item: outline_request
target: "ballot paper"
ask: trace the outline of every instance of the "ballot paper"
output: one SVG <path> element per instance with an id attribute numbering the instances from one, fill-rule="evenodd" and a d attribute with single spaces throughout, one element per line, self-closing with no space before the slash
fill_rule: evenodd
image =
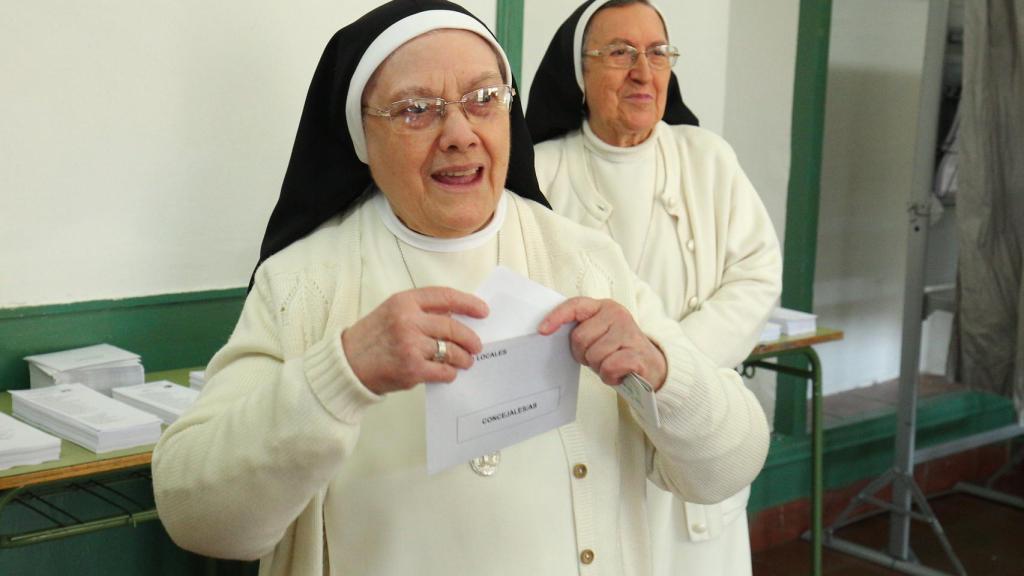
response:
<path id="1" fill-rule="evenodd" d="M 776 307 L 770 315 L 771 322 L 780 324 L 782 334 L 789 336 L 812 333 L 816 332 L 816 315 L 814 314 L 780 307 Z"/>
<path id="2" fill-rule="evenodd" d="M 782 332 L 782 325 L 776 322 L 768 321 L 762 328 L 759 341 L 761 343 L 771 342 L 780 339 Z"/>
<path id="3" fill-rule="evenodd" d="M 199 396 L 198 390 L 181 386 L 166 380 L 162 380 L 126 387 L 112 388 L 112 395 L 114 399 L 159 417 L 167 425 L 172 424 Z"/>
<path id="4" fill-rule="evenodd" d="M 427 472 L 433 474 L 480 456 L 515 444 L 575 420 L 580 366 L 572 357 L 569 336 L 576 323 L 564 325 L 552 335 L 544 336 L 537 332 L 538 325 L 552 309 L 564 301 L 565 297 L 500 265 L 475 293 L 489 305 L 489 316 L 483 320 L 461 316 L 457 319 L 476 332 L 485 346 L 470 369 L 461 371 L 453 383 L 428 383 L 426 389 Z"/>
<path id="5" fill-rule="evenodd" d="M 4 413 L 0 413 L 0 470 L 22 465 L 31 465 L 60 459 L 61 443 L 60 439 L 19 421 Z"/>
<path id="6" fill-rule="evenodd" d="M 632 407 L 635 416 L 653 428 L 660 428 L 660 418 L 655 397 L 655 392 L 652 386 L 644 379 L 633 371 L 625 376 L 616 388 L 617 393 Z"/>
<path id="7" fill-rule="evenodd" d="M 205 386 L 205 371 L 201 370 L 195 371 L 189 371 L 189 387 L 194 390 L 201 391 Z"/>
<path id="8" fill-rule="evenodd" d="M 34 389 L 66 383 L 79 383 L 109 396 L 112 387 L 127 386 L 142 383 L 144 379 L 144 371 L 139 355 L 108 344 L 99 344 L 91 346 L 25 357 L 29 367 L 30 387 Z"/>
<path id="9" fill-rule="evenodd" d="M 34 426 L 80 445 L 94 452 L 99 453 L 155 443 L 161 434 L 161 422 L 157 417 L 122 403 L 80 384 L 70 383 L 29 390 L 10 391 L 12 398 L 12 413 L 18 418 Z"/>

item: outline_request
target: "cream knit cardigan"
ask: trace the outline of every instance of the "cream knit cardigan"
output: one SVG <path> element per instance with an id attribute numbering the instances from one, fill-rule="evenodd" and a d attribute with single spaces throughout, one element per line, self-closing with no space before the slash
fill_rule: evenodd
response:
<path id="1" fill-rule="evenodd" d="M 384 400 L 363 387 L 352 371 L 340 345 L 341 330 L 357 321 L 363 260 L 360 244 L 367 203 L 336 219 L 268 260 L 259 269 L 235 331 L 207 368 L 208 384 L 197 403 L 166 431 L 153 453 L 154 488 L 159 514 L 170 535 L 180 546 L 212 557 L 261 559 L 261 575 L 321 575 L 328 561 L 323 506 L 327 488 L 359 447 L 360 422 L 367 408 Z M 582 370 L 576 422 L 557 430 L 566 456 L 564 468 L 535 470 L 557 481 L 571 481 L 574 462 L 587 462 L 592 473 L 571 488 L 577 551 L 586 547 L 599 551 L 593 564 L 580 563 L 580 574 L 650 574 L 649 542 L 644 511 L 645 478 L 691 502 L 718 502 L 750 483 L 760 470 L 768 449 L 768 428 L 761 408 L 734 371 L 715 367 L 680 330 L 678 323 L 664 316 L 658 298 L 630 272 L 616 245 L 603 235 L 574 224 L 529 201 L 514 196 L 525 249 L 529 277 L 564 294 L 614 299 L 629 308 L 646 334 L 662 349 L 668 361 L 668 377 L 657 398 L 663 425 L 658 429 L 643 427 L 614 392 L 587 369 Z M 472 523 L 472 510 L 431 510 L 432 518 Z M 375 531 L 374 518 L 357 518 L 362 531 Z M 510 502 L 531 496 L 510 489 Z M 522 525 L 524 534 L 545 527 Z M 452 554 L 456 552 L 466 542 L 452 542 Z M 424 564 L 419 574 L 437 573 Z"/>
<path id="2" fill-rule="evenodd" d="M 778 239 L 768 214 L 728 143 L 711 131 L 692 126 L 670 126 L 660 121 L 652 135 L 667 155 L 668 196 L 654 199 L 658 209 L 667 211 L 678 219 L 679 237 L 660 240 L 680 243 L 684 257 L 685 283 L 675 295 L 661 295 L 666 304 L 675 299 L 681 304 L 668 307 L 692 342 L 706 355 L 721 366 L 736 366 L 751 352 L 780 293 L 782 265 Z M 538 179 L 555 212 L 581 224 L 606 233 L 615 206 L 589 182 L 582 131 L 537 145 L 535 154 Z M 655 252 L 640 265 L 650 268 L 660 265 Z M 648 271 L 641 268 L 637 274 L 644 279 Z M 604 183 L 625 186 L 630 183 Z"/>
<path id="3" fill-rule="evenodd" d="M 749 354 L 757 342 L 762 327 L 781 292 L 782 263 L 778 239 L 768 213 L 729 144 L 715 133 L 698 127 L 659 123 L 651 137 L 665 154 L 667 186 L 665 196 L 654 198 L 655 210 L 667 212 L 675 219 L 678 228 L 668 237 L 647 240 L 653 248 L 668 242 L 678 243 L 683 262 L 665 263 L 657 250 L 649 251 L 637 272 L 642 279 L 658 273 L 658 266 L 683 265 L 685 283 L 671 294 L 658 294 L 689 339 L 706 356 L 722 366 L 736 366 Z M 601 195 L 601 187 L 636 185 L 627 181 L 594 183 L 587 164 L 585 138 L 582 129 L 536 146 L 535 153 L 539 184 L 556 212 L 574 221 L 607 234 L 616 207 L 611 198 Z M 653 492 L 648 506 L 672 506 L 680 519 L 673 522 L 678 533 L 660 535 L 659 543 L 672 547 L 675 541 L 706 542 L 704 554 L 693 557 L 715 556 L 708 546 L 717 545 L 721 555 L 733 553 L 740 544 L 732 542 L 713 543 L 732 522 L 742 519 L 750 490 L 744 490 L 722 502 L 705 506 L 692 501 L 670 502 Z M 720 571 L 725 559 L 713 569 L 690 564 L 674 570 Z M 643 236 L 645 223 L 636 223 L 637 234 Z M 745 530 L 735 537 L 749 540 Z"/>

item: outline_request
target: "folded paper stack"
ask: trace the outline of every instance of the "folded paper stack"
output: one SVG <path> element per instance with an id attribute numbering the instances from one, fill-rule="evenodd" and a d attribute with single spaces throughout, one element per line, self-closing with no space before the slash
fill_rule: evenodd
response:
<path id="1" fill-rule="evenodd" d="M 4 413 L 0 413 L 0 470 L 23 465 L 32 465 L 60 459 L 61 443 L 60 439 L 19 421 Z"/>
<path id="2" fill-rule="evenodd" d="M 36 427 L 80 445 L 96 453 L 101 453 L 156 443 L 161 433 L 161 422 L 159 418 L 113 399 L 81 384 L 62 384 L 36 389 L 11 391 L 14 416 Z"/>
<path id="3" fill-rule="evenodd" d="M 195 400 L 199 394 L 198 390 L 181 386 L 169 381 L 163 380 L 127 387 L 114 388 L 112 392 L 114 399 L 159 417 L 164 424 L 171 425 Z"/>
<path id="4" fill-rule="evenodd" d="M 30 356 L 25 358 L 29 365 L 30 387 L 33 389 L 67 383 L 78 383 L 108 395 L 112 388 L 144 383 L 144 370 L 138 355 L 108 344 L 99 344 L 86 347 Z"/>

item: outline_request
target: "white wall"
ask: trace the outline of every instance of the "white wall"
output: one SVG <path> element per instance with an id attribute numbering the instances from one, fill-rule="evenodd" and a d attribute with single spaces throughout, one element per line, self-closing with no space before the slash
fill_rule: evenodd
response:
<path id="1" fill-rule="evenodd" d="M 4 107 L 0 129 L 0 308 L 242 286 L 248 280 L 268 216 L 278 195 L 309 81 L 323 48 L 332 33 L 380 1 L 234 2 L 141 2 L 110 0 L 99 4 L 38 0 L 21 3 L 0 21 L 0 99 Z M 463 3 L 493 28 L 495 17 L 495 0 L 471 0 Z"/>
<path id="2" fill-rule="evenodd" d="M 727 94 L 727 77 L 730 72 L 744 73 L 730 70 L 728 59 L 732 29 L 730 17 L 730 5 L 738 0 L 718 0 L 711 2 L 704 0 L 680 0 L 658 3 L 666 18 L 671 40 L 680 50 L 681 55 L 675 69 L 685 101 L 696 112 L 702 127 L 723 135 Z"/>
<path id="3" fill-rule="evenodd" d="M 733 147 L 745 171 L 757 190 L 769 213 L 781 242 L 785 235 L 786 209 L 790 165 L 792 109 L 799 12 L 799 2 L 795 0 L 732 0 L 730 13 L 723 135 Z M 775 402 L 776 376 L 769 372 L 759 372 L 748 384 L 771 417 Z"/>
<path id="4" fill-rule="evenodd" d="M 860 0 L 833 4 L 822 182 L 814 300 L 820 323 L 845 330 L 845 341 L 819 347 L 826 393 L 833 393 L 898 377 L 907 228 L 906 208 L 910 197 L 920 81 L 928 0 Z"/>
<path id="5" fill-rule="evenodd" d="M 731 6 L 727 77 L 723 134 L 736 151 L 742 165 L 764 201 L 780 239 L 784 237 L 786 201 L 789 177 L 793 94 L 799 14 L 799 2 L 795 0 L 732 0 Z"/>
<path id="6" fill-rule="evenodd" d="M 157 4 L 111 0 L 98 7 L 42 0 L 25 4 L 0 23 L 0 96 L 6 108 L 0 123 L 0 308 L 233 287 L 247 282 L 269 213 L 276 201 L 311 74 L 329 35 L 380 1 L 277 3 L 207 3 L 194 0 Z M 676 69 L 688 104 L 699 114 L 703 126 L 728 136 L 782 231 L 787 161 L 797 1 L 789 0 L 768 19 L 755 0 L 661 2 L 673 40 L 683 51 Z M 525 93 L 554 29 L 577 5 L 576 0 L 526 2 L 522 85 Z M 491 26 L 495 20 L 495 0 L 463 2 Z M 775 78 L 770 99 L 763 88 L 767 77 Z"/>

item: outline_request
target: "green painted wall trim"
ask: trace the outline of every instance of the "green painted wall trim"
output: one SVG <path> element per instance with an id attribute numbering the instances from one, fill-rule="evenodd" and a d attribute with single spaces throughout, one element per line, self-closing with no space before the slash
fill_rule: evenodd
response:
<path id="1" fill-rule="evenodd" d="M 816 255 L 823 139 L 832 5 L 831 0 L 801 0 L 800 4 L 791 134 L 791 160 L 787 201 L 785 230 L 782 305 L 788 308 L 812 311 Z M 787 434 L 803 433 L 807 388 L 805 382 L 787 375 L 779 375 L 775 410 L 779 416 L 775 421 L 791 423 L 788 427 L 778 431 Z M 804 369 L 808 367 L 802 359 L 788 359 L 782 363 Z"/>
<path id="2" fill-rule="evenodd" d="M 826 430 L 825 443 L 824 482 L 827 490 L 848 486 L 860 480 L 877 476 L 892 467 L 896 425 L 896 413 L 892 410 Z M 1012 402 L 1005 398 L 977 392 L 964 392 L 924 399 L 918 405 L 918 425 L 916 441 L 920 449 L 1011 424 L 1016 418 Z M 753 484 L 747 513 L 753 515 L 762 510 L 792 501 L 809 498 L 811 481 L 810 438 L 781 436 L 773 438 L 764 470 Z"/>
<path id="3" fill-rule="evenodd" d="M 518 82 L 521 78 L 523 37 L 524 0 L 497 0 L 496 36 L 506 53 L 514 76 Z"/>
<path id="4" fill-rule="evenodd" d="M 792 121 L 791 160 L 786 215 L 782 304 L 787 307 L 810 311 L 813 303 L 813 285 L 815 268 L 826 93 L 827 87 L 829 46 L 832 5 L 831 0 L 801 0 L 800 9 Z"/>
<path id="5" fill-rule="evenodd" d="M 16 318 L 23 318 L 100 310 L 114 308 L 130 308 L 151 306 L 160 304 L 194 302 L 244 298 L 246 294 L 246 288 L 233 288 L 228 289 L 171 294 L 166 294 L 131 298 L 88 301 L 62 304 L 0 309 L 0 321 Z"/>
<path id="6" fill-rule="evenodd" d="M 0 310 L 0 390 L 28 387 L 28 372 L 23 356 L 107 342 L 139 354 L 147 371 L 163 370 L 185 366 L 202 366 L 223 345 L 237 321 L 245 295 L 245 288 L 152 296 Z"/>

